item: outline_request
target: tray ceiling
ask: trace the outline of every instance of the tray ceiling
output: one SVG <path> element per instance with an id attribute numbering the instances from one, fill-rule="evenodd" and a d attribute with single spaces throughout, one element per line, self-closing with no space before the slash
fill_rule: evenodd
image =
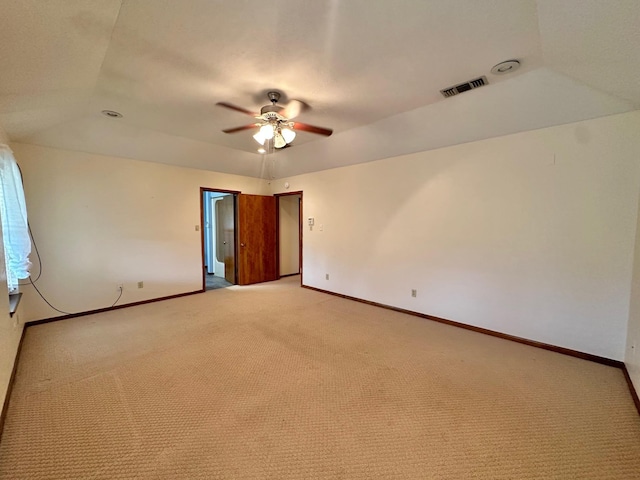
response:
<path id="1" fill-rule="evenodd" d="M 224 100 L 255 111 L 267 102 L 265 91 L 277 89 L 312 106 L 298 120 L 334 129 L 334 136 L 327 138 L 301 132 L 294 142 L 294 147 L 268 156 L 279 165 L 271 174 L 281 176 L 313 171 L 631 110 L 640 107 L 640 40 L 636 27 L 640 22 L 640 2 L 629 0 L 606 4 L 597 0 L 472 0 L 371 2 L 366 0 L 300 2 L 295 0 L 256 1 L 166 0 L 22 0 L 18 2 L 1 0 L 3 18 L 0 33 L 0 57 L 5 73 L 0 78 L 0 121 L 12 141 L 140 159 L 253 176 L 264 175 L 264 159 L 248 131 L 229 136 L 220 130 L 252 122 L 250 117 L 214 106 Z M 447 100 L 440 95 L 439 90 L 486 74 L 489 85 Z M 488 72 L 495 63 L 512 58 L 520 59 L 523 67 L 512 75 L 494 76 Z M 107 119 L 99 113 L 106 108 L 123 113 L 122 119 Z"/>

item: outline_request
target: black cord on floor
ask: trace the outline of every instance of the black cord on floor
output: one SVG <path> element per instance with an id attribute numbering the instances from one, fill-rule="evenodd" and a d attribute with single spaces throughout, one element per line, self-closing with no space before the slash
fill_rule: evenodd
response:
<path id="1" fill-rule="evenodd" d="M 120 293 L 118 297 L 115 302 L 110 306 L 113 308 L 120 299 L 123 293 L 123 287 L 121 286 L 118 288 L 120 289 Z"/>
<path id="2" fill-rule="evenodd" d="M 30 277 L 29 278 L 30 282 L 33 287 L 34 287 L 36 291 L 45 302 L 53 309 L 60 313 L 66 314 L 68 315 L 72 315 L 72 313 L 66 312 L 59 309 L 53 306 L 43 295 L 37 287 Z"/>
<path id="3" fill-rule="evenodd" d="M 72 315 L 74 314 L 69 312 L 63 311 L 61 310 L 52 305 L 44 296 L 37 287 L 33 281 L 32 282 L 30 277 L 29 279 L 31 284 L 39 295 L 51 308 L 60 313 L 68 315 Z M 119 286 L 120 292 L 115 302 L 111 305 L 111 308 L 115 306 L 122 296 L 123 292 L 123 288 Z"/>
<path id="4" fill-rule="evenodd" d="M 37 245 L 36 241 L 32 232 L 31 227 L 29 222 L 27 222 L 29 232 L 38 260 L 39 273 L 35 280 L 29 277 L 29 283 L 18 283 L 18 285 L 27 285 L 31 284 L 39 295 L 51 308 L 60 313 L 68 315 L 73 315 L 72 313 L 66 312 L 59 309 L 53 306 L 44 296 L 40 291 L 35 284 L 40 278 L 43 272 L 42 265 L 42 261 Z M 115 306 L 122 296 L 123 292 L 122 286 L 119 286 L 120 292 L 117 298 L 111 307 Z M 17 165 L 20 173 L 21 181 L 24 187 L 21 168 Z"/>

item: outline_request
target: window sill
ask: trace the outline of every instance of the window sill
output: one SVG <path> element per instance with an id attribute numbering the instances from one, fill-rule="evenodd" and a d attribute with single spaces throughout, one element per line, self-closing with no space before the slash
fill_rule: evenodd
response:
<path id="1" fill-rule="evenodd" d="M 16 293 L 14 294 L 9 294 L 9 308 L 10 316 L 12 317 L 16 311 L 20 302 L 22 295 L 22 293 Z"/>

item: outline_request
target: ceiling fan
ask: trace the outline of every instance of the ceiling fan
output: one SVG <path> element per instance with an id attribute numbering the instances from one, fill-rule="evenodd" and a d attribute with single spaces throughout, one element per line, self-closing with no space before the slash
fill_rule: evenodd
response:
<path id="1" fill-rule="evenodd" d="M 328 136 L 332 134 L 332 130 L 303 123 L 291 121 L 303 111 L 308 108 L 307 104 L 299 100 L 292 100 L 285 106 L 277 105 L 281 95 L 278 91 L 269 91 L 267 95 L 272 104 L 262 107 L 259 114 L 226 102 L 218 102 L 216 105 L 252 116 L 258 120 L 257 122 L 239 127 L 226 129 L 222 132 L 230 134 L 259 127 L 258 133 L 252 136 L 262 147 L 269 141 L 273 141 L 273 147 L 280 149 L 289 146 L 296 136 L 295 130 L 302 131 Z"/>

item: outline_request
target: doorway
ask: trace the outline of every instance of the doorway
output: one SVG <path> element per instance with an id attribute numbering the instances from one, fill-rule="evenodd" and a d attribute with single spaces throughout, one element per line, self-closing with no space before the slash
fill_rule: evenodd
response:
<path id="1" fill-rule="evenodd" d="M 237 260 L 236 256 L 237 226 L 237 196 L 240 192 L 212 189 L 200 187 L 201 198 L 201 215 L 203 283 L 203 290 L 212 290 L 226 287 L 237 283 Z"/>
<path id="2" fill-rule="evenodd" d="M 278 234 L 277 238 L 278 274 L 278 278 L 289 276 L 300 275 L 300 282 L 302 285 L 302 237 L 303 233 L 302 226 L 302 191 L 288 193 L 276 194 L 277 204 L 277 224 Z"/>

